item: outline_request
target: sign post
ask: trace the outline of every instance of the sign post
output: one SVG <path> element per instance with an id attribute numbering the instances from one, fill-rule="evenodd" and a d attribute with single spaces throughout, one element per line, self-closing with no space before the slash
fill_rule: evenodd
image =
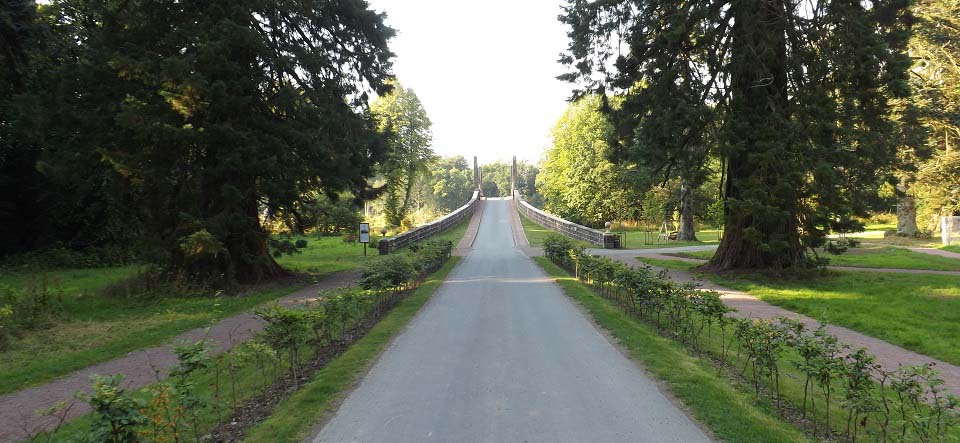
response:
<path id="1" fill-rule="evenodd" d="M 367 254 L 367 244 L 370 240 L 370 224 L 361 222 L 359 225 L 359 242 L 363 244 L 364 248 L 364 256 L 368 255 Z"/>

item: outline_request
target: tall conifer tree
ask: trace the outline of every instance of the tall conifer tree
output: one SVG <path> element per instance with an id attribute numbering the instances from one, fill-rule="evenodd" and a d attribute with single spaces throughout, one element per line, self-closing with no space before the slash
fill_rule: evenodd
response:
<path id="1" fill-rule="evenodd" d="M 562 60 L 574 69 L 560 78 L 578 83 L 586 90 L 623 96 L 623 106 L 608 108 L 625 159 L 681 175 L 702 157 L 704 141 L 713 130 L 724 166 L 725 234 L 711 265 L 718 269 L 796 266 L 805 262 L 805 248 L 822 245 L 828 231 L 855 227 L 849 216 L 865 210 L 862 196 L 874 193 L 877 174 L 886 174 L 896 154 L 896 145 L 885 140 L 893 125 L 888 116 L 888 99 L 908 94 L 907 69 L 911 63 L 904 52 L 911 22 L 907 0 L 858 1 L 724 0 L 678 2 L 665 0 L 622 0 L 598 2 L 569 0 L 560 19 L 570 26 L 571 45 Z"/>

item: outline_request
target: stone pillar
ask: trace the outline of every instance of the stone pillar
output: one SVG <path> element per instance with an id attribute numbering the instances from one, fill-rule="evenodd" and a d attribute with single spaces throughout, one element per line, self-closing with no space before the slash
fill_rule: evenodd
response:
<path id="1" fill-rule="evenodd" d="M 517 188 L 516 189 L 517 171 L 517 167 L 516 156 L 513 156 L 512 160 L 511 179 L 511 197 L 513 197 Z"/>
<path id="2" fill-rule="evenodd" d="M 480 178 L 478 165 L 476 156 L 474 156 L 473 160 L 473 168 L 474 176 L 475 188 L 479 190 L 480 188 Z"/>

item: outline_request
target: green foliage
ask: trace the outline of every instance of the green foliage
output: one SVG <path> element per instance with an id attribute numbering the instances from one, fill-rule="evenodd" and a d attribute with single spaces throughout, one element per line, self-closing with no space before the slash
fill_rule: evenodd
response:
<path id="1" fill-rule="evenodd" d="M 512 164 L 498 161 L 480 166 L 482 179 L 481 187 L 485 197 L 510 197 Z M 524 161 L 517 161 L 518 176 L 516 186 L 528 201 L 536 203 L 539 199 L 539 194 L 536 186 L 536 182 L 539 171 L 536 166 Z"/>
<path id="2" fill-rule="evenodd" d="M 301 442 L 321 416 L 329 412 L 338 399 L 342 398 L 363 376 L 368 368 L 382 351 L 429 299 L 456 264 L 459 257 L 453 257 L 440 270 L 407 296 L 375 326 L 339 357 L 321 369 L 298 391 L 280 402 L 274 410 L 272 415 L 249 431 L 245 437 L 246 442 Z"/>
<path id="3" fill-rule="evenodd" d="M 729 381 L 713 362 L 691 353 L 679 343 L 658 333 L 656 328 L 624 310 L 612 300 L 602 298 L 588 286 L 566 275 L 566 271 L 559 268 L 543 257 L 534 258 L 559 285 L 591 314 L 598 324 L 610 331 L 620 345 L 626 348 L 631 356 L 639 362 L 688 408 L 695 419 L 709 428 L 719 440 L 733 442 L 772 443 L 813 441 L 804 436 L 801 430 L 791 425 L 776 411 L 764 404 L 758 404 L 752 392 L 747 394 Z"/>
<path id="4" fill-rule="evenodd" d="M 33 143 L 45 147 L 34 163 L 44 176 L 72 191 L 68 203 L 93 208 L 77 214 L 77 224 L 90 229 L 113 228 L 105 222 L 122 219 L 124 207 L 137 216 L 129 218 L 135 237 L 145 239 L 158 260 L 185 279 L 214 277 L 223 282 L 255 282 L 283 274 L 272 258 L 260 217 L 264 208 L 278 212 L 295 209 L 310 192 L 365 194 L 374 164 L 384 159 L 384 145 L 365 109 L 370 93 L 387 93 L 392 54 L 386 44 L 395 32 L 383 24 L 383 16 L 356 2 L 290 4 L 257 0 L 189 3 L 59 0 L 41 8 L 45 50 L 36 61 L 43 69 L 34 69 L 16 106 L 16 127 L 28 147 Z M 180 245 L 184 238 L 204 230 L 226 250 L 215 259 L 192 260 Z M 103 234 L 118 239 L 116 231 Z"/>
<path id="5" fill-rule="evenodd" d="M 360 284 L 365 289 L 382 291 L 389 290 L 395 291 L 404 289 L 420 276 L 437 269 L 450 258 L 452 249 L 452 242 L 445 240 L 434 240 L 417 243 L 410 246 L 408 251 L 386 255 L 372 262 L 364 269 Z"/>
<path id="6" fill-rule="evenodd" d="M 544 209 L 567 220 L 591 226 L 601 226 L 607 221 L 638 218 L 633 207 L 639 194 L 624 179 L 622 166 L 613 163 L 608 159 L 612 153 L 608 142 L 614 128 L 601 111 L 601 99 L 594 94 L 579 99 L 570 105 L 552 130 L 553 144 L 545 153 L 537 180 L 537 189 L 543 199 Z"/>
<path id="7" fill-rule="evenodd" d="M 912 18 L 906 2 L 866 3 L 787 3 L 764 0 L 681 3 L 666 1 L 585 2 L 568 0 L 560 20 L 569 25 L 570 46 L 563 60 L 573 71 L 561 77 L 599 94 L 605 103 L 615 96 L 614 104 L 604 106 L 615 128 L 615 140 L 625 159 L 644 164 L 667 177 L 675 175 L 697 183 L 688 173 L 703 165 L 705 148 L 716 149 L 723 163 L 726 232 L 711 265 L 721 269 L 804 265 L 805 248 L 821 246 L 828 232 L 849 228 L 851 215 L 862 213 L 881 182 L 876 178 L 890 171 L 898 148 L 886 139 L 896 127 L 889 117 L 889 99 L 907 96 L 910 60 L 904 52 Z"/>
<path id="8" fill-rule="evenodd" d="M 749 380 L 757 401 L 769 397 L 776 408 L 791 409 L 784 401 L 782 374 L 795 368 L 806 375 L 800 407 L 804 418 L 812 421 L 814 434 L 821 433 L 830 436 L 844 422 L 842 436 L 855 442 L 860 435 L 874 441 L 944 441 L 955 434 L 960 412 L 960 403 L 942 390 L 943 380 L 929 367 L 903 366 L 896 369 L 882 368 L 873 365 L 873 358 L 863 350 L 851 350 L 821 328 L 811 334 L 802 323 L 784 318 L 776 321 L 732 318 L 726 315 L 732 310 L 724 304 L 717 292 L 698 290 L 693 283 L 679 284 L 671 282 L 664 273 L 654 274 L 649 267 L 633 268 L 620 262 L 571 249 L 567 251 L 579 281 L 594 287 L 599 294 L 615 303 L 629 314 L 652 323 L 665 335 L 677 340 L 698 356 L 714 359 L 719 367 L 737 371 L 738 376 Z M 719 350 L 712 333 L 715 325 L 720 329 Z M 559 260 L 558 265 L 567 267 L 569 262 Z M 843 415 L 830 417 L 838 409 Z M 790 359 L 789 355 L 798 355 L 800 360 Z M 825 403 L 816 404 L 816 398 L 822 399 Z"/>
<path id="9" fill-rule="evenodd" d="M 133 397 L 120 386 L 124 377 L 119 375 L 105 377 L 93 376 L 93 394 L 78 393 L 77 398 L 88 403 L 92 408 L 93 419 L 89 433 L 82 437 L 78 441 L 93 443 L 134 443 L 139 442 L 137 427 L 147 423 L 147 417 L 140 411 L 146 403 Z"/>
<path id="10" fill-rule="evenodd" d="M 436 159 L 430 146 L 432 142 L 431 123 L 419 99 L 411 89 L 407 89 L 394 81 L 392 91 L 381 97 L 371 105 L 371 111 L 377 122 L 377 129 L 387 137 L 389 150 L 380 172 L 385 180 L 384 208 L 387 222 L 395 226 L 400 226 L 409 213 L 412 195 L 412 190 L 417 180 L 427 174 L 429 164 Z"/>
<path id="11" fill-rule="evenodd" d="M 6 351 L 11 338 L 26 330 L 41 329 L 50 327 L 63 311 L 62 291 L 48 284 L 47 274 L 34 275 L 29 283 L 20 289 L 0 284 L 0 351 Z"/>
<path id="12" fill-rule="evenodd" d="M 441 158 L 435 164 L 431 165 L 428 184 L 428 188 L 432 193 L 433 204 L 439 212 L 448 213 L 453 211 L 467 203 L 471 197 L 474 190 L 473 175 L 472 169 L 464 157 L 459 156 Z"/>
<path id="13" fill-rule="evenodd" d="M 574 262 L 571 252 L 577 250 L 572 240 L 565 236 L 557 234 L 548 234 L 543 241 L 543 245 L 544 255 L 560 266 L 569 269 Z"/>

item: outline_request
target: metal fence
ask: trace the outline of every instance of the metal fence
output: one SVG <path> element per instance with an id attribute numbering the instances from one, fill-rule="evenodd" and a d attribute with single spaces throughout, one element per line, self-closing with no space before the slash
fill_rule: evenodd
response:
<path id="1" fill-rule="evenodd" d="M 381 239 L 378 244 L 378 248 L 381 255 L 390 253 L 404 247 L 433 236 L 446 230 L 458 224 L 466 218 L 472 216 L 479 200 L 479 191 L 474 191 L 472 197 L 468 203 L 449 214 L 439 219 L 406 232 L 393 237 Z"/>
<path id="2" fill-rule="evenodd" d="M 519 212 L 539 225 L 572 238 L 601 247 L 610 248 L 618 248 L 620 242 L 616 234 L 612 234 L 573 223 L 547 213 L 531 205 L 525 201 L 519 191 L 514 191 L 514 196 Z"/>

